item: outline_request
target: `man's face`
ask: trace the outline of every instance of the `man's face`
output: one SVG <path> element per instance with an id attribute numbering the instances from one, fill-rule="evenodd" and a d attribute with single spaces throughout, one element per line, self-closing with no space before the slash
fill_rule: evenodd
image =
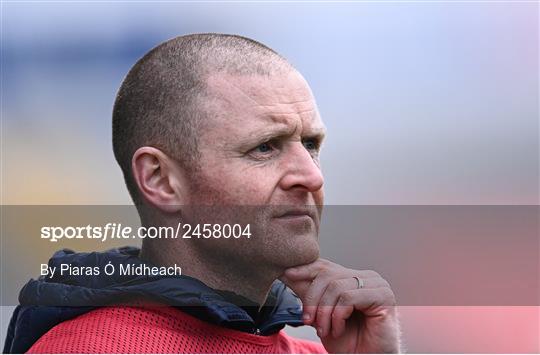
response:
<path id="1" fill-rule="evenodd" d="M 208 205 L 217 206 L 221 211 L 215 213 L 233 220 L 251 224 L 252 237 L 248 239 L 209 240 L 204 246 L 224 256 L 236 256 L 245 260 L 285 267 L 306 263 L 314 260 L 319 256 L 318 233 L 323 201 L 323 177 L 320 169 L 319 152 L 325 130 L 309 87 L 301 75 L 294 71 L 272 76 L 242 76 L 223 74 L 215 74 L 208 79 L 208 92 L 211 99 L 206 108 L 215 115 L 206 121 L 199 136 L 200 170 L 188 200 L 192 206 Z M 198 217 L 200 223 L 213 223 L 204 219 L 220 217 L 206 215 Z"/>

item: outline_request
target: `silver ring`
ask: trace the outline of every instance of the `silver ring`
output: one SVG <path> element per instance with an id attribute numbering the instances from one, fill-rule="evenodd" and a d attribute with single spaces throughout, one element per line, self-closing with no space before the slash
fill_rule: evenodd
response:
<path id="1" fill-rule="evenodd" d="M 360 289 L 364 287 L 364 283 L 362 279 L 361 279 L 357 276 L 353 276 L 354 280 L 355 278 L 357 282 L 357 289 Z"/>

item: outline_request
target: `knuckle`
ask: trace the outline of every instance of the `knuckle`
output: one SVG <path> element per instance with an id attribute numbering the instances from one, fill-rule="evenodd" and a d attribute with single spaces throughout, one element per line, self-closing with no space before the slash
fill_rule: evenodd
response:
<path id="1" fill-rule="evenodd" d="M 368 277 L 373 278 L 381 278 L 381 275 L 375 271 L 373 270 L 366 270 L 366 275 L 367 273 Z"/>
<path id="2" fill-rule="evenodd" d="M 319 266 L 323 269 L 329 266 L 330 262 L 329 260 L 320 258 L 318 262 Z"/>
<path id="3" fill-rule="evenodd" d="M 381 278 L 381 286 L 384 287 L 390 288 L 391 287 L 388 281 L 384 279 Z"/>
<path id="4" fill-rule="evenodd" d="M 345 292 L 341 294 L 340 299 L 341 303 L 345 304 L 347 305 L 351 303 L 352 299 L 352 294 L 349 292 Z"/>
<path id="5" fill-rule="evenodd" d="M 305 298 L 305 302 L 309 305 L 313 305 L 313 303 L 315 299 L 315 297 L 313 293 L 310 292 L 306 294 L 304 300 Z"/>
<path id="6" fill-rule="evenodd" d="M 318 308 L 316 313 L 317 315 L 317 317 L 321 317 L 327 314 L 325 313 L 328 313 L 328 308 L 330 307 L 321 306 L 319 307 Z"/>
<path id="7" fill-rule="evenodd" d="M 383 294 L 384 304 L 391 305 L 395 305 L 396 303 L 395 296 L 393 292 L 390 288 L 383 288 Z"/>
<path id="8" fill-rule="evenodd" d="M 332 269 L 330 265 L 325 265 L 321 266 L 321 274 L 326 276 L 327 275 L 329 274 Z"/>
<path id="9" fill-rule="evenodd" d="M 328 259 L 321 259 L 324 260 L 324 264 L 327 266 L 330 266 L 334 264 L 333 262 Z"/>
<path id="10" fill-rule="evenodd" d="M 334 279 L 329 282 L 328 286 L 330 290 L 334 290 L 338 289 L 341 285 L 341 284 L 340 280 L 338 280 Z"/>

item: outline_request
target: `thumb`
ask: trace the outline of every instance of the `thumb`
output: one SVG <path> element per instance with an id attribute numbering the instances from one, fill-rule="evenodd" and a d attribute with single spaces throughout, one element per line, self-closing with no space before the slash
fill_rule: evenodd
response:
<path id="1" fill-rule="evenodd" d="M 293 291 L 300 299 L 302 303 L 303 307 L 303 314 L 304 312 L 303 320 L 305 324 L 312 324 L 312 319 L 306 317 L 306 302 L 306 296 L 309 289 L 311 285 L 311 280 L 292 280 L 283 275 L 279 279 Z"/>
<path id="2" fill-rule="evenodd" d="M 304 298 L 311 284 L 311 280 L 293 280 L 289 278 L 284 275 L 283 275 L 279 277 L 280 282 L 281 281 L 287 286 L 296 294 L 299 296 L 302 301 L 304 301 Z"/>

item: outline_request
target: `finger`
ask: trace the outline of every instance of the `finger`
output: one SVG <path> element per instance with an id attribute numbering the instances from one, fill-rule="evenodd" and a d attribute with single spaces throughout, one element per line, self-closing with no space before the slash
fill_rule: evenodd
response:
<path id="1" fill-rule="evenodd" d="M 376 288 L 389 286 L 388 282 L 381 278 L 377 278 L 361 279 L 361 284 L 354 277 L 342 278 L 344 279 L 331 280 L 328 284 L 319 302 L 316 312 L 316 324 L 317 332 L 321 334 L 320 336 L 326 336 L 331 333 L 332 323 L 332 316 L 334 308 L 336 305 L 341 294 L 345 291 L 357 289 L 360 284 L 363 288 Z"/>
<path id="2" fill-rule="evenodd" d="M 320 312 L 324 315 L 329 312 L 327 308 L 319 310 L 318 305 L 327 305 L 334 306 L 336 301 L 330 300 L 329 303 L 321 302 L 321 298 L 331 282 L 341 279 L 348 280 L 342 282 L 348 285 L 340 291 L 354 289 L 358 287 L 358 283 L 354 277 L 360 273 L 366 275 L 372 275 L 368 270 L 364 272 L 356 270 L 346 269 L 338 270 L 338 271 L 326 269 L 322 270 L 312 282 L 309 288 L 302 299 L 304 306 L 304 313 L 307 319 L 312 321 L 316 320 L 318 316 L 318 312 Z M 374 278 L 366 279 L 362 279 L 362 283 L 371 287 L 379 287 L 389 285 L 386 281 L 379 276 Z M 321 324 L 321 326 L 325 326 L 325 324 Z"/>
<path id="3" fill-rule="evenodd" d="M 391 289 L 387 287 L 380 287 L 378 288 L 365 288 L 346 291 L 341 294 L 337 304 L 341 306 L 352 306 L 357 310 L 362 311 L 367 316 L 373 316 L 384 315 L 385 310 L 396 305 L 395 297 Z"/>
<path id="4" fill-rule="evenodd" d="M 354 310 L 360 311 L 366 316 L 386 315 L 389 310 L 396 305 L 395 297 L 391 289 L 387 287 L 377 287 L 379 288 L 356 289 L 343 292 L 340 296 L 332 313 L 332 335 L 337 338 L 344 333 L 346 326 L 346 320 L 350 318 Z"/>
<path id="5" fill-rule="evenodd" d="M 332 314 L 332 335 L 335 339 L 343 335 L 346 329 L 346 323 L 347 319 L 351 316 L 354 310 L 354 306 L 350 305 L 345 306 L 340 304 L 338 300 L 338 302 L 334 308 Z"/>
<path id="6" fill-rule="evenodd" d="M 284 273 L 289 279 L 294 279 L 298 280 L 303 279 L 313 279 L 319 275 L 319 274 L 331 271 L 335 273 L 335 276 L 344 277 L 342 278 L 349 277 L 358 276 L 362 278 L 383 278 L 378 273 L 372 270 L 359 270 L 349 269 L 320 258 L 318 263 L 314 262 L 314 263 L 292 268 L 286 269 Z"/>
<path id="7" fill-rule="evenodd" d="M 290 279 L 283 275 L 279 277 L 280 282 L 281 281 L 288 287 L 297 295 L 302 299 L 304 298 L 308 290 L 311 285 L 311 281 L 307 280 L 298 280 Z"/>
<path id="8" fill-rule="evenodd" d="M 327 260 L 319 258 L 315 261 L 309 264 L 302 265 L 286 269 L 284 273 L 288 278 L 293 279 L 314 279 L 321 270 L 326 266 Z"/>
<path id="9" fill-rule="evenodd" d="M 366 278 L 359 277 L 360 279 L 358 282 L 355 277 L 350 277 L 351 282 L 354 284 L 354 287 L 351 287 L 351 289 L 366 288 L 377 288 L 386 287 L 390 288 L 390 284 L 384 279 L 380 277 L 376 277 Z"/>
<path id="10" fill-rule="evenodd" d="M 290 282 L 303 280 L 311 282 L 308 290 L 304 289 L 300 296 L 303 304 L 303 316 L 305 324 L 311 324 L 315 321 L 317 306 L 322 294 L 325 289 L 330 276 L 330 271 L 334 272 L 333 278 L 340 276 L 335 273 L 338 265 L 330 262 L 324 259 L 318 259 L 312 263 L 285 270 L 283 276 Z"/>
<path id="11" fill-rule="evenodd" d="M 357 281 L 353 278 L 346 278 L 344 279 L 331 280 L 325 290 L 321 298 L 316 311 L 316 326 L 319 337 L 325 337 L 330 334 L 332 319 L 332 314 L 341 294 L 345 291 L 355 289 L 357 286 Z"/>
<path id="12" fill-rule="evenodd" d="M 304 313 L 305 320 L 310 324 L 317 321 L 317 312 L 320 301 L 322 296 L 328 285 L 332 280 L 327 276 L 321 275 L 319 274 L 310 284 L 309 288 L 305 291 L 304 296 L 302 299 L 303 303 Z"/>
<path id="13" fill-rule="evenodd" d="M 304 314 L 306 319 L 311 322 L 316 321 L 318 305 L 320 304 L 320 300 L 328 285 L 332 280 L 349 278 L 356 282 L 353 278 L 351 277 L 363 272 L 357 270 L 347 269 L 339 265 L 323 259 L 319 259 L 318 266 L 312 265 L 303 270 L 299 271 L 295 276 L 288 278 L 298 280 L 305 279 L 300 275 L 303 271 L 308 280 L 315 274 L 310 287 L 309 288 L 302 299 L 304 304 Z M 329 313 L 327 308 L 323 313 Z M 330 306 L 334 306 L 333 302 Z"/>
<path id="14" fill-rule="evenodd" d="M 295 293 L 302 300 L 303 310 L 303 319 L 304 323 L 310 325 L 313 320 L 306 311 L 305 303 L 304 298 L 305 300 L 305 295 L 307 291 L 311 285 L 311 281 L 307 280 L 291 280 L 284 276 L 281 276 L 279 279 Z"/>

